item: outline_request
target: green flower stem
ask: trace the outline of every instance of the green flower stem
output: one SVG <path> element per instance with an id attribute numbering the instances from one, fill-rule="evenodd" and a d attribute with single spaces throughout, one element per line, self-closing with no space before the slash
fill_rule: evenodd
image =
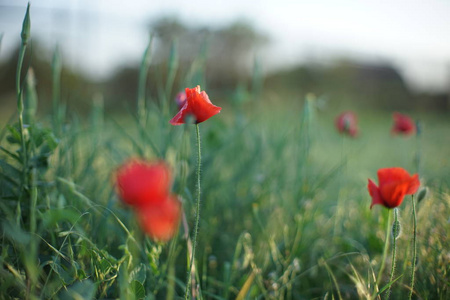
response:
<path id="1" fill-rule="evenodd" d="M 52 118 L 53 124 L 53 130 L 57 132 L 59 137 L 59 131 L 61 124 L 59 108 L 61 89 L 60 84 L 62 67 L 61 63 L 61 59 L 58 46 L 56 47 L 53 55 L 52 64 L 52 104 L 53 114 Z"/>
<path id="2" fill-rule="evenodd" d="M 192 250 L 192 255 L 190 260 L 189 267 L 187 274 L 187 280 L 185 294 L 185 299 L 187 300 L 189 297 L 189 291 L 191 283 L 191 274 L 195 259 L 195 254 L 197 243 L 197 238 L 199 229 L 200 211 L 200 200 L 201 190 L 200 186 L 201 164 L 201 143 L 199 126 L 200 125 L 196 124 L 196 130 L 198 150 L 197 163 L 197 185 L 196 218 L 195 223 L 193 243 Z"/>
<path id="3" fill-rule="evenodd" d="M 174 39 L 171 45 L 168 63 L 167 78 L 165 89 L 165 100 L 163 106 L 163 114 L 167 116 L 169 109 L 169 103 L 168 99 L 172 98 L 171 97 L 171 93 L 176 75 L 178 68 L 179 63 L 178 54 L 178 43 L 177 39 Z"/>
<path id="4" fill-rule="evenodd" d="M 385 242 L 382 259 L 380 269 L 378 273 L 377 280 L 377 286 L 379 285 L 381 280 L 385 265 L 389 244 L 389 237 L 391 230 L 392 227 L 391 222 L 391 215 L 389 211 L 390 210 L 386 210 L 388 216 L 386 230 Z"/>
<path id="5" fill-rule="evenodd" d="M 28 160 L 26 148 L 23 119 L 24 106 L 22 90 L 21 83 L 21 72 L 25 54 L 28 43 L 30 36 L 30 16 L 29 12 L 30 8 L 30 4 L 28 3 L 26 14 L 24 18 L 21 35 L 21 46 L 20 46 L 18 62 L 16 72 L 16 87 L 17 103 L 19 118 L 19 122 L 21 141 L 21 149 L 23 168 L 22 189 L 26 186 L 27 182 L 27 170 Z"/>
<path id="6" fill-rule="evenodd" d="M 137 112 L 140 125 L 145 126 L 146 112 L 145 90 L 146 90 L 147 75 L 150 65 L 152 57 L 152 53 L 151 48 L 153 39 L 153 35 L 150 35 L 148 44 L 144 53 L 142 59 L 139 72 L 138 91 L 137 102 Z"/>
<path id="7" fill-rule="evenodd" d="M 415 206 L 414 195 L 412 195 L 412 199 L 413 217 L 413 256 L 411 274 L 411 287 L 409 297 L 409 299 L 411 299 L 413 294 L 414 289 L 415 275 L 415 271 L 417 255 L 416 237 L 417 225 L 416 211 Z"/>
<path id="8" fill-rule="evenodd" d="M 394 276 L 396 264 L 396 239 L 398 236 L 398 212 L 397 208 L 394 208 L 394 216 L 393 237 L 392 256 L 392 262 L 390 274 L 389 283 L 390 285 L 387 291 L 387 298 L 385 299 L 390 299 L 392 283 Z"/>
<path id="9" fill-rule="evenodd" d="M 25 53 L 27 45 L 26 44 L 22 44 L 19 51 L 19 58 L 16 73 L 16 89 L 18 109 L 19 119 L 19 123 L 21 139 L 22 153 L 24 162 L 24 166 L 26 166 L 26 147 L 24 133 L 23 115 L 24 107 L 23 98 L 20 80 L 21 78 L 21 71 Z"/>

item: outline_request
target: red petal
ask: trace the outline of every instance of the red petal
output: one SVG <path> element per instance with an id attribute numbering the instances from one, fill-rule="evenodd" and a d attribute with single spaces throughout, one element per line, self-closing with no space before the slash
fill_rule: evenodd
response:
<path id="1" fill-rule="evenodd" d="M 399 206 L 402 202 L 409 186 L 409 182 L 406 181 L 401 183 L 393 182 L 383 185 L 380 184 L 380 192 L 381 196 L 384 200 L 385 206 L 391 208 L 393 208 Z"/>
<path id="2" fill-rule="evenodd" d="M 132 159 L 122 165 L 118 170 L 116 174 L 116 181 L 119 194 L 122 200 L 129 205 L 138 206 L 146 205 L 150 203 L 155 203 L 166 196 L 169 192 L 171 183 L 171 176 L 169 167 L 163 162 L 150 163 L 139 159 Z"/>
<path id="3" fill-rule="evenodd" d="M 379 190 L 377 186 L 369 179 L 368 182 L 368 189 L 369 193 L 372 198 L 372 202 L 370 208 L 371 208 L 375 205 L 379 204 L 385 206 L 385 205 L 381 197 L 380 191 Z"/>
<path id="4" fill-rule="evenodd" d="M 181 125 L 185 123 L 184 120 L 186 116 L 192 114 L 192 113 L 188 105 L 188 103 L 186 100 L 183 106 L 180 110 L 169 122 L 170 124 L 175 125 Z"/>
<path id="5" fill-rule="evenodd" d="M 181 215 L 181 204 L 175 196 L 170 196 L 160 201 L 159 205 L 151 205 L 140 208 L 137 212 L 141 227 L 146 234 L 153 239 L 159 241 L 167 241 L 171 239 L 177 231 Z"/>
<path id="6" fill-rule="evenodd" d="M 418 174 L 414 174 L 411 178 L 409 182 L 409 186 L 407 192 L 406 190 L 406 195 L 411 195 L 415 194 L 420 186 L 420 182 L 419 179 Z"/>
<path id="7" fill-rule="evenodd" d="M 396 167 L 392 168 L 387 168 L 379 169 L 377 173 L 379 182 L 379 189 L 369 180 L 369 191 L 373 199 L 372 206 L 376 204 L 382 204 L 389 208 L 398 207 L 402 202 L 405 195 L 415 193 L 420 185 L 420 182 L 417 174 L 410 176 L 408 172 L 402 168 Z M 375 195 L 375 187 L 378 191 L 379 195 Z"/>
<path id="8" fill-rule="evenodd" d="M 398 167 L 395 167 L 391 168 L 385 168 L 379 169 L 377 173 L 378 177 L 378 180 L 380 188 L 384 185 L 387 184 L 395 182 L 398 183 L 408 181 L 412 178 L 411 177 L 407 171 L 402 168 Z"/>

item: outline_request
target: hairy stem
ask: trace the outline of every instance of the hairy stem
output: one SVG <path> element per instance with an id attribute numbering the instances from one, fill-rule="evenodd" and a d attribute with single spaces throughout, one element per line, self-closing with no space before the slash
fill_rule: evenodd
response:
<path id="1" fill-rule="evenodd" d="M 413 217 L 413 256 L 411 272 L 411 287 L 409 297 L 409 299 L 411 299 L 413 294 L 414 289 L 415 275 L 415 271 L 417 255 L 416 237 L 417 225 L 416 211 L 415 206 L 414 195 L 412 195 L 412 199 Z"/>
<path id="2" fill-rule="evenodd" d="M 396 239 L 398 236 L 398 212 L 397 208 L 394 208 L 394 217 L 393 236 L 392 255 L 392 262 L 390 274 L 389 283 L 390 285 L 387 291 L 387 298 L 385 299 L 390 299 L 392 283 L 394 276 L 396 264 Z"/>
<path id="3" fill-rule="evenodd" d="M 189 299 L 189 292 L 191 281 L 191 274 L 195 259 L 195 254 L 197 243 L 197 238 L 199 229 L 200 211 L 200 198 L 201 190 L 200 186 L 201 164 L 201 142 L 200 135 L 199 126 L 200 125 L 196 124 L 196 130 L 198 150 L 197 163 L 197 184 L 196 215 L 194 233 L 193 243 L 192 250 L 192 254 L 187 275 L 187 280 L 185 294 L 185 299 Z"/>
<path id="4" fill-rule="evenodd" d="M 379 285 L 381 280 L 385 265 L 385 261 L 386 261 L 389 244 L 389 237 L 391 230 L 392 227 L 391 222 L 391 215 L 389 211 L 387 211 L 388 213 L 388 217 L 386 229 L 385 243 L 383 253 L 380 269 L 378 273 L 377 280 L 377 286 Z"/>
<path id="5" fill-rule="evenodd" d="M 22 87 L 21 82 L 21 72 L 27 46 L 29 41 L 30 35 L 30 5 L 28 2 L 27 9 L 22 26 L 21 39 L 21 44 L 19 52 L 19 55 L 16 72 L 16 89 L 17 103 L 19 118 L 19 126 L 21 141 L 21 156 L 23 168 L 21 190 L 19 198 L 20 199 L 22 198 L 22 194 L 27 184 L 28 161 L 28 157 L 26 149 L 25 133 L 23 119 L 24 106 L 23 97 Z"/>

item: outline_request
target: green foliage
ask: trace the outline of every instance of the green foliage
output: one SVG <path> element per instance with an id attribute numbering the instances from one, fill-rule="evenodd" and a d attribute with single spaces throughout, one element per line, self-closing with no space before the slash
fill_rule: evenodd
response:
<path id="1" fill-rule="evenodd" d="M 369 210 L 370 202 L 366 187 L 368 177 L 374 178 L 377 168 L 396 165 L 415 170 L 416 139 L 389 136 L 390 114 L 360 110 L 362 135 L 356 139 L 339 136 L 332 126 L 337 112 L 322 106 L 322 99 L 309 94 L 304 98 L 298 95 L 282 103 L 275 92 L 263 94 L 256 78 L 254 91 L 237 90 L 235 102 L 225 105 L 222 113 L 202 124 L 202 209 L 194 285 L 200 299 L 331 299 L 378 298 L 391 286 L 393 298 L 399 298 L 408 291 L 410 265 L 411 206 L 406 202 L 398 209 L 402 228 L 397 240 L 397 276 L 389 283 L 389 272 L 382 272 L 379 279 L 375 274 L 380 270 L 388 221 L 380 206 Z M 196 165 L 194 125 L 173 127 L 167 122 L 175 114 L 173 81 L 161 83 L 158 101 L 152 101 L 140 84 L 139 110 L 117 116 L 105 115 L 101 95 L 93 104 L 90 118 L 82 118 L 66 109 L 59 92 L 60 65 L 56 62 L 53 71 L 53 116 L 41 117 L 28 106 L 39 103 L 31 85 L 25 86 L 24 111 L 30 115 L 22 125 L 12 122 L 3 129 L 0 150 L 0 298 L 109 299 L 176 299 L 184 294 L 188 251 L 186 236 L 194 227 Z M 421 200 L 417 205 L 418 259 L 414 292 L 420 299 L 447 299 L 450 294 L 448 278 L 449 220 L 450 209 L 448 157 L 443 149 L 450 147 L 447 130 L 450 124 L 446 115 L 421 115 L 424 128 L 421 138 L 422 154 L 421 182 L 429 188 L 418 196 Z M 134 213 L 117 198 L 111 177 L 118 165 L 129 156 L 140 156 L 150 159 L 165 159 L 172 167 L 174 174 L 173 190 L 182 200 L 186 220 L 173 240 L 165 244 L 155 243 L 144 236 L 135 219 Z M 176 63 L 177 56 L 174 49 L 172 61 L 166 70 L 195 83 L 205 75 L 200 59 L 194 61 L 192 68 L 185 69 Z M 141 80 L 149 67 L 146 54 L 141 67 Z M 261 93 L 265 101 L 257 101 L 254 93 Z M 390 261 L 388 256 L 385 269 L 389 269 Z M 215 94 L 213 90 L 209 95 L 214 100 Z"/>

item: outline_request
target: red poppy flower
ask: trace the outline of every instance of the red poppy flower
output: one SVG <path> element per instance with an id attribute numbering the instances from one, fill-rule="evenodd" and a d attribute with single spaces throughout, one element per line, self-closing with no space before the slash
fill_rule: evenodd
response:
<path id="1" fill-rule="evenodd" d="M 408 172 L 402 168 L 396 167 L 392 168 L 387 168 L 379 169 L 377 173 L 379 184 L 378 188 L 369 178 L 368 183 L 368 189 L 369 193 L 372 198 L 372 202 L 370 208 L 377 204 L 383 205 L 388 208 L 393 208 L 399 206 L 402 202 L 405 195 L 411 195 L 417 192 L 420 185 L 420 182 L 417 174 L 410 176 Z"/>
<path id="2" fill-rule="evenodd" d="M 200 123 L 219 113 L 221 111 L 221 107 L 216 106 L 212 104 L 208 96 L 205 91 L 201 91 L 199 86 L 193 88 L 185 88 L 186 96 L 186 100 L 183 106 L 180 110 L 169 122 L 173 125 L 180 125 L 185 123 L 186 116 L 191 115 L 195 118 L 196 123 Z"/>
<path id="3" fill-rule="evenodd" d="M 413 121 L 409 116 L 395 112 L 393 115 L 394 123 L 393 127 L 391 131 L 393 133 L 408 135 L 412 134 L 416 131 L 416 127 L 414 122 Z"/>
<path id="4" fill-rule="evenodd" d="M 141 207 L 137 212 L 138 217 L 141 227 L 148 236 L 155 240 L 162 241 L 164 242 L 170 240 L 176 232 L 181 218 L 181 204 L 175 196 L 171 195 L 166 198 L 157 205 L 149 205 Z"/>
<path id="5" fill-rule="evenodd" d="M 176 103 L 179 109 L 181 109 L 184 105 L 186 101 L 186 92 L 182 91 L 184 92 L 180 92 L 176 95 L 175 100 Z"/>
<path id="6" fill-rule="evenodd" d="M 349 111 L 341 113 L 336 119 L 335 122 L 336 127 L 340 133 L 342 133 L 350 135 L 351 137 L 355 137 L 358 133 L 357 120 L 356 114 L 350 111 Z"/>
<path id="7" fill-rule="evenodd" d="M 150 204 L 156 203 L 166 198 L 170 190 L 171 180 L 171 175 L 169 167 L 165 163 L 161 161 L 153 163 L 138 159 L 131 159 L 123 164 L 118 170 L 116 174 L 116 180 L 119 194 L 122 200 L 126 203 L 133 206 L 139 207 Z"/>

